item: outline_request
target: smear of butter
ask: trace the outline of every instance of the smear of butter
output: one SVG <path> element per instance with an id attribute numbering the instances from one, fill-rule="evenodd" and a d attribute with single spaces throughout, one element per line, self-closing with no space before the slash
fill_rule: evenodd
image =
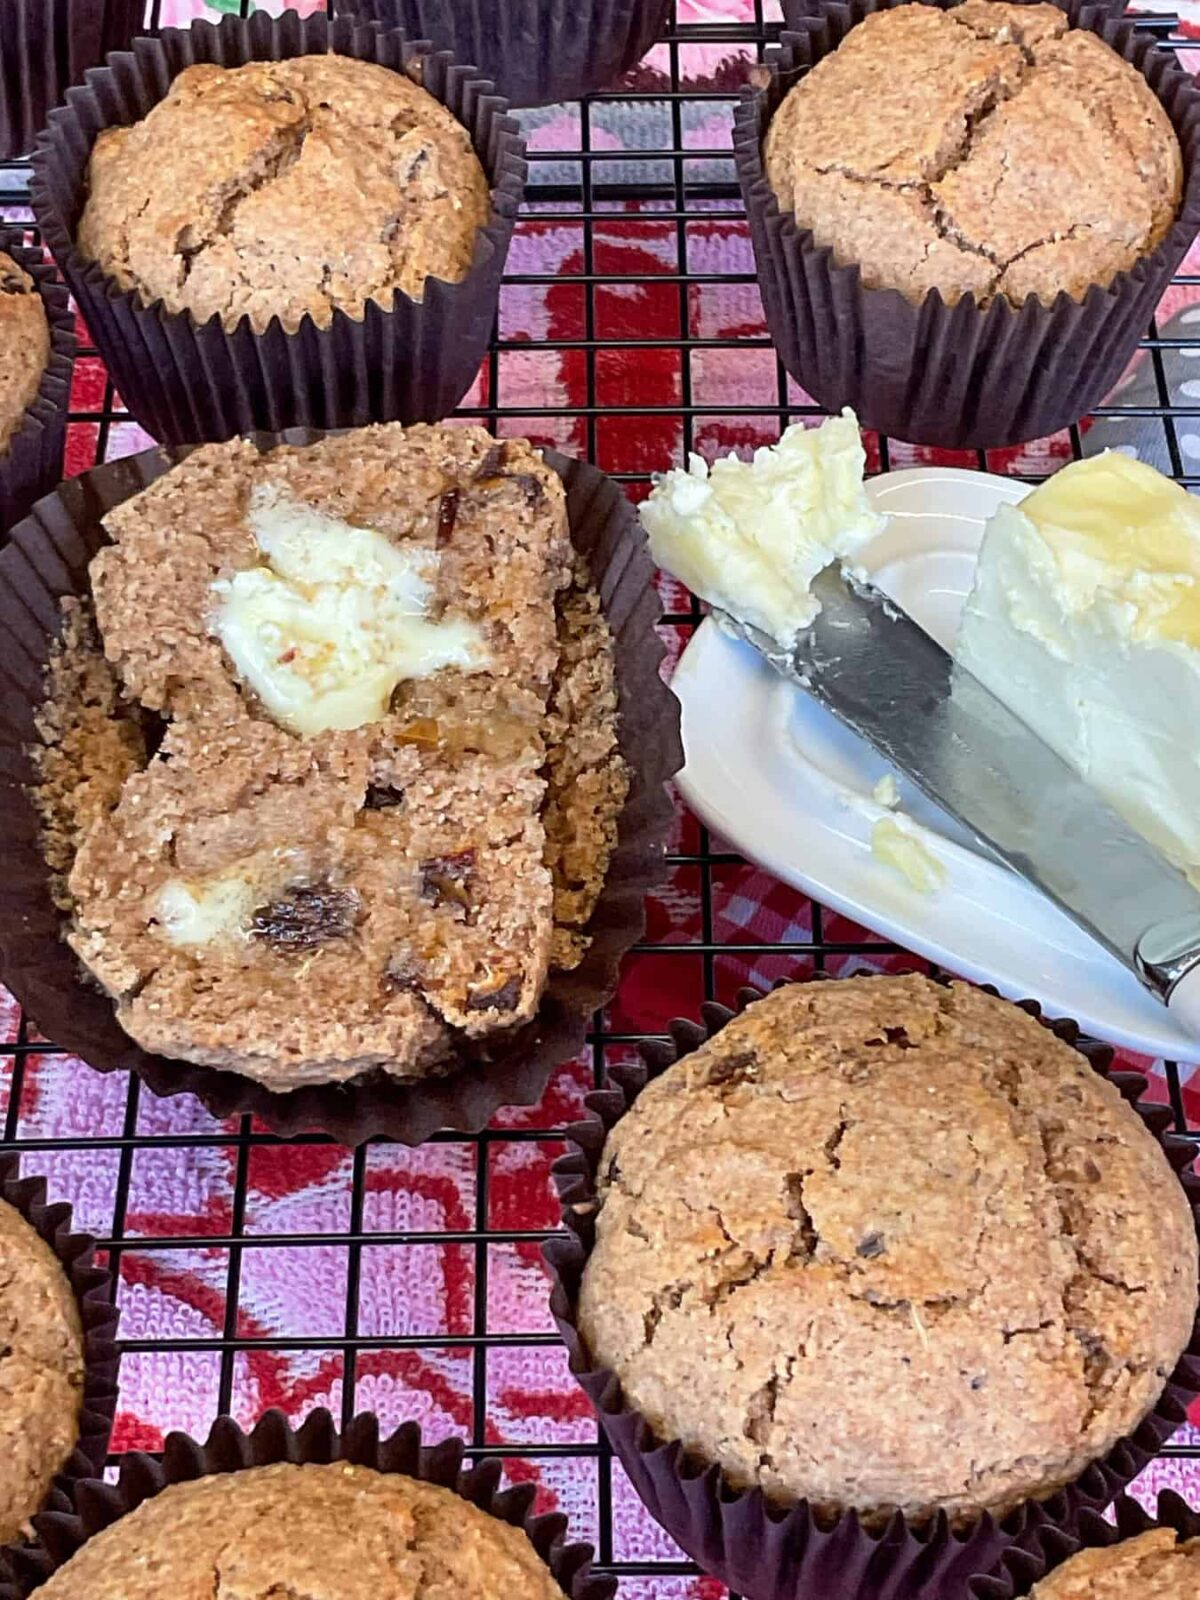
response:
<path id="1" fill-rule="evenodd" d="M 467 619 L 429 618 L 440 558 L 436 550 L 409 544 L 395 544 L 374 530 L 353 526 L 261 486 L 252 493 L 247 521 L 266 562 L 213 584 L 218 604 L 213 627 L 239 675 L 254 691 L 273 718 L 302 736 L 363 726 L 385 715 L 394 689 L 402 680 L 428 676 L 449 666 L 478 671 L 488 665 L 482 630 Z"/>
<path id="2" fill-rule="evenodd" d="M 219 939 L 236 936 L 242 931 L 253 909 L 253 890 L 243 878 L 229 876 L 212 880 L 205 884 L 192 884 L 180 879 L 171 879 L 162 885 L 155 902 L 155 916 L 162 933 L 168 941 L 180 947 L 191 948 L 205 946 Z"/>
<path id="3" fill-rule="evenodd" d="M 871 831 L 871 850 L 875 858 L 901 875 L 921 894 L 934 895 L 946 884 L 947 872 L 940 860 L 926 847 L 918 836 L 904 828 L 895 817 L 879 818 Z"/>
<path id="4" fill-rule="evenodd" d="M 888 772 L 878 780 L 873 789 L 873 798 L 877 804 L 889 809 L 894 809 L 899 803 L 899 792 L 897 783 L 894 775 Z"/>

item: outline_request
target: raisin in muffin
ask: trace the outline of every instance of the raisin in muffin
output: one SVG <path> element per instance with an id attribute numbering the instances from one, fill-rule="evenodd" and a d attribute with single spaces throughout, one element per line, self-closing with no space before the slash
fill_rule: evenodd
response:
<path id="1" fill-rule="evenodd" d="M 244 1600 L 272 1600 L 285 1594 L 335 1600 L 562 1600 L 562 1592 L 523 1531 L 485 1513 L 448 1489 L 338 1460 L 328 1465 L 275 1464 L 172 1484 L 93 1536 L 37 1590 L 43 1600 L 159 1600 L 162 1595 L 214 1594 Z"/>
<path id="2" fill-rule="evenodd" d="M 120 1024 L 146 1050 L 252 1076 L 276 1091 L 350 1079 L 378 1068 L 405 1079 L 452 1067 L 466 1048 L 533 1018 L 550 973 L 576 965 L 587 948 L 586 925 L 603 886 L 628 782 L 619 747 L 611 637 L 583 565 L 572 556 L 562 481 L 524 441 L 496 442 L 481 430 L 387 425 L 262 454 L 244 441 L 203 448 L 107 517 L 112 542 L 93 558 L 91 607 L 70 601 L 51 665 L 35 760 L 45 853 L 73 948 L 115 1002 Z"/>
<path id="3" fill-rule="evenodd" d="M 1140 73 L 1090 30 L 1070 28 L 1065 13 L 1055 5 L 969 0 L 949 10 L 917 3 L 871 13 L 791 90 L 771 122 L 764 149 L 768 177 L 781 206 L 842 264 L 859 264 L 866 288 L 895 288 L 915 302 L 937 289 L 948 304 L 970 293 L 982 304 L 1000 295 L 1019 305 L 1030 294 L 1049 304 L 1061 290 L 1080 300 L 1092 284 L 1104 285 L 1160 244 L 1177 216 L 1184 167 L 1178 139 L 1159 100 Z"/>
<path id="4" fill-rule="evenodd" d="M 1178 1540 L 1172 1529 L 1158 1528 L 1107 1547 L 1081 1550 L 1032 1589 L 1030 1600 L 1192 1600 L 1200 1590 L 1200 1539 Z"/>
<path id="5" fill-rule="evenodd" d="M 0 454 L 6 451 L 13 437 L 23 424 L 29 407 L 36 399 L 50 355 L 50 332 L 45 310 L 34 280 L 7 254 L 0 250 L 0 350 L 4 354 L 0 366 Z"/>
<path id="6" fill-rule="evenodd" d="M 0 1366 L 0 1422 L 5 1442 L 5 1462 L 0 1477 L 0 1543 L 11 1542 L 28 1529 L 29 1519 L 40 1509 L 56 1475 L 65 1467 L 78 1441 L 84 1382 L 83 1330 L 76 1298 L 57 1258 L 31 1225 L 11 1206 L 0 1201 L 0 1271 L 4 1287 L 0 1303 L 0 1338 L 6 1351 Z"/>
<path id="7" fill-rule="evenodd" d="M 898 1509 L 914 1520 L 942 1511 L 960 1521 L 1053 1492 L 1132 1430 L 1155 1404 L 1192 1333 L 1197 1299 L 1197 1235 L 1185 1194 L 1158 1144 L 1137 1115 L 1087 1061 L 1018 1008 L 968 988 L 910 976 L 788 986 L 763 999 L 648 1085 L 610 1133 L 601 1161 L 596 1241 L 583 1275 L 577 1321 L 594 1364 L 616 1371 L 627 1403 L 699 1460 L 719 1463 L 731 1483 L 835 1513 L 852 1508 L 874 1523 Z"/>
<path id="8" fill-rule="evenodd" d="M 306 315 L 323 328 L 339 308 L 360 319 L 371 300 L 389 309 L 396 290 L 420 300 L 427 277 L 460 282 L 470 270 L 478 231 L 490 218 L 489 186 L 465 128 L 435 99 L 401 73 L 334 53 L 226 68 L 203 63 L 176 76 L 166 96 L 137 124 L 102 131 L 90 156 L 87 199 L 77 232 L 77 247 L 123 289 L 203 322 L 216 315 L 231 330 L 244 315 L 259 333 L 276 317 L 291 332 Z"/>

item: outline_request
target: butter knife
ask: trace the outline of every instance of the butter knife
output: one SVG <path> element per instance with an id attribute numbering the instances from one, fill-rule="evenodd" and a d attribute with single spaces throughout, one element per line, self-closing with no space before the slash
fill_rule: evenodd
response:
<path id="1" fill-rule="evenodd" d="M 928 798 L 966 827 L 984 850 L 1024 877 L 1137 975 L 1190 1033 L 1200 1038 L 1200 893 L 1050 748 L 879 589 L 843 574 L 836 564 L 826 567 L 811 587 L 822 609 L 789 654 L 767 636 L 718 611 L 720 625 L 751 643 L 778 672 L 804 689 L 913 782 Z"/>

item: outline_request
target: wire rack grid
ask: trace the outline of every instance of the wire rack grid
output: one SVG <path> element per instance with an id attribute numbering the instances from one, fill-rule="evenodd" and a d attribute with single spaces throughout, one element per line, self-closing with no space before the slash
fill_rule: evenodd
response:
<path id="1" fill-rule="evenodd" d="M 442 1135 L 417 1152 L 379 1143 L 351 1153 L 317 1135 L 280 1142 L 245 1120 L 219 1124 L 190 1098 L 158 1101 L 134 1081 L 97 1075 L 44 1039 L 12 1003 L 0 1008 L 0 1104 L 4 1138 L 98 1236 L 116 1272 L 123 1317 L 122 1401 L 113 1449 L 157 1448 L 171 1426 L 202 1434 L 219 1412 L 248 1423 L 272 1404 L 298 1418 L 320 1403 L 344 1417 L 374 1408 L 388 1426 L 417 1415 L 430 1437 L 461 1433 L 475 1456 L 500 1455 L 510 1479 L 536 1481 L 543 1507 L 560 1506 L 620 1582 L 620 1600 L 716 1600 L 721 1586 L 698 1575 L 642 1512 L 572 1384 L 547 1315 L 537 1249 L 557 1220 L 548 1172 L 585 1092 L 676 1015 L 695 1015 L 703 999 L 730 999 L 739 986 L 812 971 L 924 965 L 765 876 L 680 812 L 668 887 L 650 903 L 647 941 L 631 956 L 617 1000 L 595 1020 L 586 1055 L 560 1070 L 540 1108 L 504 1115 L 479 1139 Z M 531 190 L 512 250 L 492 350 L 461 414 L 592 459 L 640 498 L 653 471 L 684 456 L 770 443 L 787 422 L 820 413 L 786 377 L 766 335 L 730 153 L 731 110 L 739 88 L 779 27 L 778 0 L 679 0 L 662 43 L 622 86 L 579 105 L 523 114 L 531 155 Z M 1191 486 L 1200 481 L 1200 275 L 1181 275 L 1119 391 L 1086 423 L 1022 450 L 937 458 L 1035 477 L 1105 444 L 1135 452 Z M 69 473 L 146 446 L 86 343 L 77 366 L 68 452 Z M 1170 1062 L 1153 1064 L 1153 1093 L 1172 1107 L 1177 1129 L 1200 1139 L 1200 1078 Z M 1187 1430 L 1170 1448 L 1157 1477 L 1200 1503 L 1200 1430 Z M 666 584 L 665 639 L 676 654 L 701 617 L 692 598 Z M 0 167 L 0 208 L 26 222 L 26 167 Z M 896 440 L 870 440 L 870 462 L 879 470 L 932 458 Z M 1147 22 L 1196 66 L 1173 17 Z"/>

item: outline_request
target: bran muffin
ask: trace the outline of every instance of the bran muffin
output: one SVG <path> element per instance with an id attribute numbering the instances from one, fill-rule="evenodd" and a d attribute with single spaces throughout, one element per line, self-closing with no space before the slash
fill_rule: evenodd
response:
<path id="1" fill-rule="evenodd" d="M 6 253 L 0 250 L 0 350 L 4 358 L 0 362 L 0 455 L 7 450 L 14 435 L 23 425 L 29 408 L 37 397 L 50 356 L 50 330 L 44 307 L 33 278 Z"/>
<path id="2" fill-rule="evenodd" d="M 1082 1550 L 1033 1587 L 1029 1600 L 1192 1600 L 1200 1590 L 1200 1538 L 1179 1541 L 1171 1528 L 1158 1528 L 1109 1546 Z"/>
<path id="3" fill-rule="evenodd" d="M 27 1530 L 29 1520 L 41 1507 L 55 1477 L 69 1461 L 80 1435 L 79 1423 L 84 1391 L 84 1336 L 78 1305 L 70 1285 L 52 1250 L 13 1206 L 0 1201 L 0 1279 L 4 1286 L 0 1307 L 0 1340 L 5 1352 L 0 1368 L 0 1422 L 5 1448 L 5 1467 L 0 1476 L 0 1543 L 12 1542 Z"/>
<path id="4" fill-rule="evenodd" d="M 562 1600 L 562 1591 L 522 1530 L 485 1513 L 450 1490 L 404 1476 L 338 1461 L 325 1465 L 278 1463 L 171 1484 L 92 1537 L 37 1590 L 44 1600 L 160 1600 L 161 1595 L 215 1597 L 219 1600 L 272 1600 L 287 1593 L 313 1600 L 519 1600 Z"/>
<path id="5" fill-rule="evenodd" d="M 203 716 L 208 727 L 271 715 L 240 678 L 213 626 L 219 605 L 214 586 L 251 572 L 267 583 L 272 560 L 262 543 L 286 537 L 288 509 L 300 506 L 321 519 L 373 529 L 384 539 L 427 558 L 418 577 L 432 588 L 426 605 L 432 617 L 479 630 L 478 666 L 448 667 L 434 676 L 396 678 L 400 691 L 383 731 L 406 743 L 536 752 L 536 731 L 557 662 L 554 599 L 570 578 L 570 547 L 562 483 L 525 441 L 496 442 L 481 428 L 382 425 L 262 455 L 246 440 L 202 448 L 153 485 L 109 514 L 104 524 L 114 543 L 94 557 L 91 574 L 98 626 L 126 693 L 142 704 L 176 717 Z M 292 678 L 321 674 L 319 640 L 296 661 Z"/>
<path id="6" fill-rule="evenodd" d="M 524 441 L 497 442 L 478 429 L 381 426 L 262 454 L 243 441 L 203 448 L 112 513 L 90 572 L 95 614 L 72 600 L 51 663 L 34 756 L 43 844 L 72 947 L 115 1004 L 118 1022 L 147 1051 L 249 1075 L 276 1092 L 383 1071 L 398 1079 L 424 1077 L 532 1019 L 551 971 L 577 965 L 589 943 L 583 930 L 603 886 L 628 783 L 619 749 L 611 635 L 581 562 L 572 566 L 562 481 Z"/>
<path id="7" fill-rule="evenodd" d="M 760 1001 L 648 1085 L 610 1133 L 598 1168 L 596 1238 L 580 1286 L 577 1323 L 593 1364 L 617 1373 L 626 1400 L 661 1438 L 680 1439 L 691 1457 L 718 1464 L 735 1488 L 760 1486 L 773 1501 L 808 1500 L 816 1512 L 857 1511 L 872 1524 L 899 1510 L 915 1521 L 941 1511 L 959 1522 L 1050 1494 L 1104 1454 L 1153 1408 L 1194 1329 L 1198 1241 L 1186 1194 L 1144 1123 L 1084 1058 L 1019 1009 L 966 987 L 911 976 L 789 986 Z"/>
<path id="8" fill-rule="evenodd" d="M 88 195 L 76 236 L 79 250 L 122 289 L 136 291 L 144 304 L 191 314 L 200 324 L 215 316 L 230 330 L 244 317 L 260 333 L 276 318 L 290 332 L 306 317 L 326 328 L 338 308 L 361 320 L 369 301 L 389 309 L 397 290 L 420 301 L 428 277 L 459 283 L 470 271 L 478 232 L 490 219 L 489 186 L 466 129 L 442 105 L 403 74 L 334 53 L 255 62 L 231 69 L 209 64 L 190 66 L 175 78 L 165 98 L 133 126 L 105 129 L 96 140 L 88 168 Z"/>
<path id="9" fill-rule="evenodd" d="M 949 10 L 923 4 L 902 5 L 868 15 L 790 91 L 771 121 L 765 144 L 766 172 L 780 205 L 843 265 L 859 264 L 864 288 L 896 288 L 915 304 L 937 288 L 948 305 L 971 293 L 981 305 L 1001 296 L 1017 306 L 1032 294 L 1048 305 L 1061 290 L 1080 300 L 1092 284 L 1104 285 L 1160 245 L 1176 219 L 1182 191 L 1183 159 L 1172 123 L 1144 77 L 1093 32 L 1069 26 L 1067 15 L 1055 5 L 969 0 Z"/>

